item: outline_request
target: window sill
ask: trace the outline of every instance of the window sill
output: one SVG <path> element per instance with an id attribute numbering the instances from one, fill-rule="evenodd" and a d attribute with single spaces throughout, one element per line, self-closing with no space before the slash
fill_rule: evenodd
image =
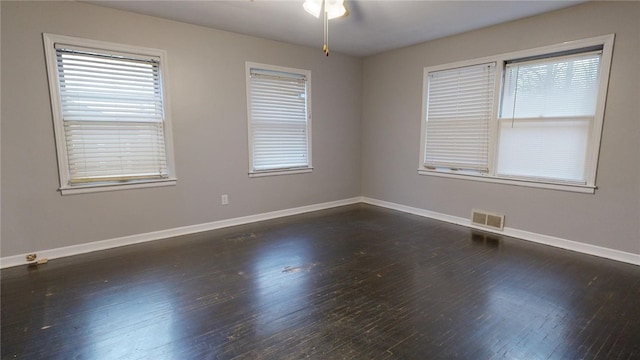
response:
<path id="1" fill-rule="evenodd" d="M 249 172 L 249 178 L 259 177 L 272 176 L 284 175 L 304 173 L 309 173 L 313 171 L 313 168 L 309 168 L 289 169 L 274 170 L 270 170 L 254 172 Z"/>
<path id="2" fill-rule="evenodd" d="M 444 177 L 475 181 L 478 181 L 518 186 L 539 188 L 572 192 L 592 194 L 595 193 L 596 187 L 589 185 L 571 184 L 551 183 L 528 180 L 510 179 L 493 177 L 488 175 L 461 174 L 432 170 L 418 169 L 418 173 L 422 175 Z"/>
<path id="3" fill-rule="evenodd" d="M 59 189 L 62 195 L 72 195 L 86 193 L 101 192 L 144 188 L 170 186 L 176 186 L 177 179 L 173 178 L 171 179 L 153 180 L 149 180 L 119 184 L 110 183 L 100 184 L 82 185 L 62 187 Z"/>

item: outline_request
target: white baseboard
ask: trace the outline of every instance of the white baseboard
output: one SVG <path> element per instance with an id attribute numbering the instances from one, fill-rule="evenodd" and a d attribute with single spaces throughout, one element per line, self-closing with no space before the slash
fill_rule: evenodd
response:
<path id="1" fill-rule="evenodd" d="M 615 260 L 640 266 L 640 255 L 578 242 L 546 235 L 505 227 L 503 231 L 497 231 L 472 225 L 469 219 L 366 197 L 355 197 L 352 198 L 253 215 L 176 228 L 122 237 L 66 247 L 34 251 L 31 253 L 37 253 L 39 258 L 53 259 L 86 253 L 145 242 L 185 235 L 272 219 L 353 204 L 361 202 L 417 215 L 494 233 L 561 248 L 587 254 Z M 22 254 L 0 258 L 0 268 L 5 268 L 27 264 L 25 258 L 27 254 Z"/>
<path id="2" fill-rule="evenodd" d="M 640 265 L 640 254 L 636 254 L 569 240 L 507 227 L 502 231 L 494 230 L 473 225 L 469 219 L 440 213 L 390 202 L 364 197 L 363 196 L 362 202 L 369 204 L 413 214 L 460 225 L 471 228 L 517 238 L 529 241 L 552 246 L 578 252 L 605 258 L 632 264 L 636 265 Z"/>
<path id="3" fill-rule="evenodd" d="M 191 234 L 228 227 L 299 214 L 358 203 L 362 201 L 361 197 L 355 197 L 346 199 L 299 207 L 229 219 L 194 225 L 122 237 L 53 249 L 36 250 L 30 253 L 36 253 L 40 259 L 45 258 L 49 260 L 64 257 L 81 254 L 123 246 L 173 237 Z M 27 264 L 26 257 L 27 253 L 18 255 L 10 256 L 0 258 L 0 268 L 5 268 Z"/>

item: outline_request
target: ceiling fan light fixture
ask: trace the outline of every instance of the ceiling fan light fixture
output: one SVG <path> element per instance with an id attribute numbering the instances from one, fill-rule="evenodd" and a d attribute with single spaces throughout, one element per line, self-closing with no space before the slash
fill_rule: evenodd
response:
<path id="1" fill-rule="evenodd" d="M 317 18 L 319 18 L 323 10 L 323 2 L 324 4 L 324 10 L 327 14 L 328 19 L 332 19 L 340 17 L 345 15 L 347 11 L 344 5 L 344 0 L 305 0 L 303 4 L 303 9 Z"/>
<path id="2" fill-rule="evenodd" d="M 342 16 L 346 13 L 346 9 L 344 5 L 344 0 L 325 0 L 325 10 L 327 14 L 328 19 L 332 19 L 337 18 Z"/>
<path id="3" fill-rule="evenodd" d="M 303 7 L 305 11 L 306 11 L 317 18 L 319 18 L 321 13 L 323 0 L 305 0 L 303 4 Z"/>
<path id="4" fill-rule="evenodd" d="M 305 0 L 303 4 L 304 10 L 316 17 L 319 18 L 321 13 L 323 15 L 324 39 L 323 51 L 326 56 L 329 56 L 329 49 L 328 44 L 329 40 L 328 29 L 328 20 L 344 16 L 347 14 L 347 10 L 344 4 L 344 0 Z"/>

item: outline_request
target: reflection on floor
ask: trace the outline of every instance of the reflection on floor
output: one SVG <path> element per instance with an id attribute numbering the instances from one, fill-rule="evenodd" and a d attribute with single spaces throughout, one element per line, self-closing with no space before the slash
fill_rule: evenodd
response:
<path id="1" fill-rule="evenodd" d="M 19 267 L 2 270 L 1 358 L 114 359 L 372 359 L 397 358 L 414 359 L 582 359 L 640 359 L 640 267 L 504 237 L 475 232 L 470 229 L 363 204 L 55 260 L 38 268 Z"/>

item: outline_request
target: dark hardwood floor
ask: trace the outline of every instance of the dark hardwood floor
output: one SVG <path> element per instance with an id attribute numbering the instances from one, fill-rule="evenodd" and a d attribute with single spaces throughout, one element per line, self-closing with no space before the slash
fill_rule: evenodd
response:
<path id="1" fill-rule="evenodd" d="M 242 226 L 54 260 L 37 268 L 17 267 L 1 271 L 1 359 L 498 359 L 640 359 L 640 267 L 509 238 L 475 232 L 466 228 L 367 205 L 355 205 Z"/>

